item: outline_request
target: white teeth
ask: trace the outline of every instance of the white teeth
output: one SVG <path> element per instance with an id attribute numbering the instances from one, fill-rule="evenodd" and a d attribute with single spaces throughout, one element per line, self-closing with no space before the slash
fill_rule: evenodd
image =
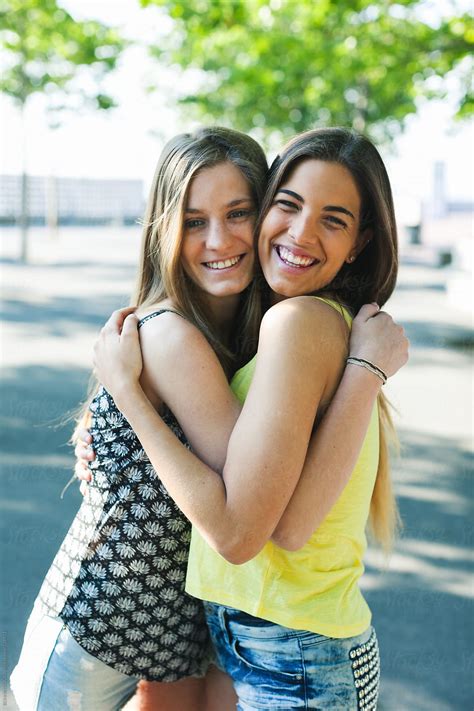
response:
<path id="1" fill-rule="evenodd" d="M 293 266 L 302 266 L 304 267 L 309 266 L 317 261 L 316 259 L 307 257 L 298 256 L 294 254 L 289 250 L 283 246 L 279 246 L 278 249 L 279 256 L 287 263 Z"/>
<path id="2" fill-rule="evenodd" d="M 239 262 L 242 256 L 238 256 L 222 261 L 209 262 L 205 263 L 207 267 L 217 270 L 227 268 L 233 266 Z"/>

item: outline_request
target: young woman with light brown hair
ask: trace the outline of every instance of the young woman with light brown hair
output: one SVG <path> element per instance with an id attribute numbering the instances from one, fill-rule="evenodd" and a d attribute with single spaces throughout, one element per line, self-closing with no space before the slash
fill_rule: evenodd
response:
<path id="1" fill-rule="evenodd" d="M 88 405 L 97 456 L 92 469 L 92 483 L 41 588 L 27 627 L 21 658 L 12 676 L 12 686 L 19 709 L 64 709 L 75 707 L 106 710 L 119 708 L 133 692 L 139 678 L 164 681 L 162 697 L 167 708 L 199 708 L 204 689 L 201 678 L 208 668 L 210 647 L 201 603 L 183 593 L 191 527 L 157 478 L 138 440 L 106 391 L 100 387 Z M 211 128 L 175 137 L 165 147 L 159 159 L 145 218 L 137 287 L 133 302 L 141 307 L 144 348 L 149 348 L 158 333 L 160 348 L 184 349 L 183 357 L 176 361 L 172 376 L 181 380 L 189 367 L 189 348 L 197 355 L 211 343 L 215 370 L 219 364 L 229 373 L 252 355 L 258 332 L 251 282 L 254 270 L 253 227 L 266 185 L 267 165 L 263 151 L 251 137 L 228 129 Z M 204 203 L 214 224 L 209 247 L 209 278 L 204 286 L 186 270 L 186 261 L 181 254 L 184 228 L 183 215 L 200 183 L 209 191 Z M 189 401 L 184 408 L 156 395 L 151 371 L 144 388 L 169 426 L 181 440 L 189 442 L 204 459 L 212 437 L 196 437 L 202 415 L 199 396 L 194 396 L 191 382 L 188 388 Z M 230 395 L 214 408 L 213 430 L 227 440 L 237 413 Z M 219 269 L 222 260 L 232 260 L 232 268 Z M 221 463 L 211 456 L 207 461 L 212 467 Z M 209 396 L 214 386 L 209 381 Z"/>

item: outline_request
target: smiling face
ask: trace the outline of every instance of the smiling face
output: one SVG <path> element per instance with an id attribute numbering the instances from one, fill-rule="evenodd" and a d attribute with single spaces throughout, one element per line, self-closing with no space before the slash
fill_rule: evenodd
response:
<path id="1" fill-rule="evenodd" d="M 276 192 L 271 207 L 263 221 L 259 239 L 259 258 L 265 278 L 273 291 L 285 297 L 304 295 L 319 291 L 329 284 L 346 262 L 351 263 L 357 257 L 361 201 L 357 186 L 350 172 L 340 164 L 310 158 L 300 161 L 283 181 Z"/>
<path id="2" fill-rule="evenodd" d="M 254 256 L 253 241 L 253 231 L 255 220 L 255 207 L 250 188 L 241 171 L 232 163 L 226 162 L 199 171 L 191 183 L 185 208 L 181 257 L 183 268 L 193 282 L 207 294 L 217 297 L 233 296 L 241 293 L 249 284 L 253 275 Z"/>

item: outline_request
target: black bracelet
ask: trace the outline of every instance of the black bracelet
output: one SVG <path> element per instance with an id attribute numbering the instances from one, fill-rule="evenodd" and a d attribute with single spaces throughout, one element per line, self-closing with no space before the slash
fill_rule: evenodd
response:
<path id="1" fill-rule="evenodd" d="M 348 364 L 352 364 L 360 366 L 365 368 L 374 374 L 379 377 L 384 385 L 387 381 L 387 376 L 382 369 L 377 366 L 371 362 L 365 359 L 349 356 L 346 361 Z"/>

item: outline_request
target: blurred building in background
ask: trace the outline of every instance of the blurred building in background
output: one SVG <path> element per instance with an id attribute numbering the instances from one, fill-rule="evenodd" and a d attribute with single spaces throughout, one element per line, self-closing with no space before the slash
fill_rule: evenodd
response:
<path id="1" fill-rule="evenodd" d="M 457 214 L 472 215 L 474 211 L 474 202 L 467 200 L 450 200 L 447 193 L 446 178 L 446 163 L 443 161 L 435 161 L 433 169 L 432 203 L 427 207 L 433 218 L 444 218 L 448 216 Z"/>
<path id="2" fill-rule="evenodd" d="M 471 242 L 471 252 L 474 233 L 474 200 L 449 197 L 446 176 L 446 163 L 442 161 L 434 161 L 433 166 L 431 189 L 430 195 L 424 199 L 405 190 L 404 186 L 394 185 L 394 196 L 401 250 L 408 245 L 421 245 L 446 252 L 456 251 L 461 243 L 466 241 Z"/>
<path id="3" fill-rule="evenodd" d="M 28 181 L 28 205 L 29 223 L 39 225 L 51 224 L 70 225 L 81 225 L 132 224 L 144 215 L 144 188 L 142 180 L 114 179 L 73 178 L 29 176 Z M 19 222 L 21 211 L 21 175 L 0 175 L 0 224 L 13 225 Z"/>
<path id="4" fill-rule="evenodd" d="M 446 177 L 446 163 L 442 161 L 434 161 L 431 188 L 431 194 L 424 200 L 405 191 L 397 192 L 396 185 L 394 193 L 401 257 L 407 263 L 425 265 L 445 268 L 445 291 L 449 304 L 460 312 L 469 314 L 472 323 L 472 304 L 474 296 L 474 200 L 450 197 Z"/>

